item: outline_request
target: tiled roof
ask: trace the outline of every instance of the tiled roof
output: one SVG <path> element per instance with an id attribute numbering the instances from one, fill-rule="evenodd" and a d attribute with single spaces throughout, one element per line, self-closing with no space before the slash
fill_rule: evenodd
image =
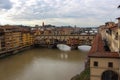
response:
<path id="1" fill-rule="evenodd" d="M 111 52 L 105 51 L 104 47 L 104 43 L 100 34 L 97 34 L 93 41 L 93 43 L 91 49 L 88 54 L 88 57 L 93 57 L 106 58 L 120 58 L 119 54 L 116 52 Z"/>
<path id="2" fill-rule="evenodd" d="M 94 53 L 88 56 L 91 57 L 104 58 L 120 58 L 119 54 L 116 52 L 98 52 Z"/>
<path id="3" fill-rule="evenodd" d="M 93 41 L 93 42 L 90 52 L 89 50 L 89 55 L 93 53 L 97 52 L 101 51 L 99 52 L 104 52 L 105 50 L 104 49 L 104 45 L 100 34 L 97 34 Z"/>
<path id="4" fill-rule="evenodd" d="M 116 26 L 109 28 L 112 30 L 118 30 L 118 26 L 116 24 Z"/>

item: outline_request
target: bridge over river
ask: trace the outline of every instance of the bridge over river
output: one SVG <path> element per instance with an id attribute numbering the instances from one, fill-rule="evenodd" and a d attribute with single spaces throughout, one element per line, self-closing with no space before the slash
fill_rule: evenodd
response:
<path id="1" fill-rule="evenodd" d="M 78 32 L 69 34 L 68 35 L 58 34 L 54 34 L 50 35 L 52 34 L 46 35 L 42 34 L 40 35 L 36 35 L 35 38 L 35 45 L 49 47 L 56 47 L 57 44 L 65 44 L 70 46 L 74 49 L 78 47 L 79 46 L 83 45 L 87 45 L 91 46 L 92 42 L 94 38 L 97 33 L 97 28 L 81 28 Z"/>

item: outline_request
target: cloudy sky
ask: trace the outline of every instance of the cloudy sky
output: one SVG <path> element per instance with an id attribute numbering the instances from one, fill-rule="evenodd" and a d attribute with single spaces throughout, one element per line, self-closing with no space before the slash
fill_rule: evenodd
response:
<path id="1" fill-rule="evenodd" d="M 73 26 L 76 25 L 80 27 L 94 26 L 98 26 L 105 23 L 105 22 L 109 21 L 113 21 L 117 22 L 116 21 L 115 17 L 116 18 L 120 16 L 120 9 L 117 9 L 117 7 L 120 3 L 120 0 L 0 0 L 0 24 L 4 25 L 5 24 L 19 24 L 28 25 L 32 25 L 32 26 L 36 24 L 40 26 L 43 21 L 46 23 L 44 24 L 50 24 L 59 26 L 64 25 L 69 25 Z"/>

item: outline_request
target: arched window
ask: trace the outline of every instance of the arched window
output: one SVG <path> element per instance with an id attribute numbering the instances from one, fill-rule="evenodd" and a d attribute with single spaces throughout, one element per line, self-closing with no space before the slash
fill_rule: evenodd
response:
<path id="1" fill-rule="evenodd" d="M 103 73 L 101 77 L 101 80 L 120 80 L 118 78 L 118 74 L 115 72 L 111 70 L 108 70 L 104 72 Z"/>

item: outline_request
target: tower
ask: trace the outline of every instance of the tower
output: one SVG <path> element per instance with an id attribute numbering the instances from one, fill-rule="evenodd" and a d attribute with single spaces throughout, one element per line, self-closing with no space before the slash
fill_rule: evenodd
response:
<path id="1" fill-rule="evenodd" d="M 42 22 L 42 27 L 44 27 L 44 22 Z"/>

